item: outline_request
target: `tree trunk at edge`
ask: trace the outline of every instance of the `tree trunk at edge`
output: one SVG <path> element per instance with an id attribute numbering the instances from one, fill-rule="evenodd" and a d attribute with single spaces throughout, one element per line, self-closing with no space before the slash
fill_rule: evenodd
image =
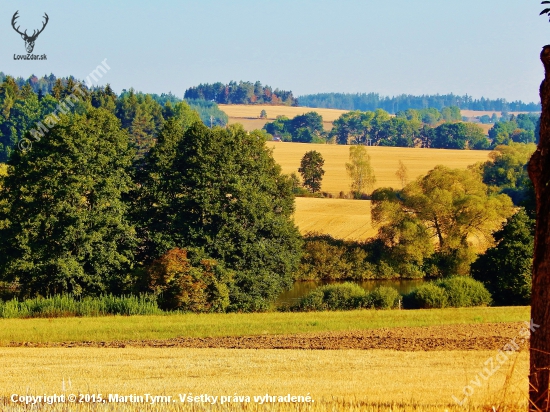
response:
<path id="1" fill-rule="evenodd" d="M 540 95 L 542 107 L 540 130 L 540 140 L 536 151 L 529 162 L 528 171 L 535 188 L 537 218 L 536 223 L 532 291 L 531 315 L 532 321 L 541 326 L 530 336 L 530 372 L 529 379 L 530 411 L 550 411 L 549 387 L 550 367 L 550 44 L 543 48 L 540 56 L 545 70 L 545 77 L 540 88 Z"/>

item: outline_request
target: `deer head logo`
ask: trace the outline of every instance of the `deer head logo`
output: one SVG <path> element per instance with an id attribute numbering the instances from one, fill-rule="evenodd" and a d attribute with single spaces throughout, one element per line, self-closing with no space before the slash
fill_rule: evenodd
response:
<path id="1" fill-rule="evenodd" d="M 45 12 L 44 15 L 45 21 L 43 22 L 43 26 L 39 31 L 34 30 L 31 36 L 27 35 L 27 30 L 24 32 L 19 31 L 19 26 L 15 26 L 18 15 L 18 11 L 12 16 L 12 26 L 17 33 L 21 35 L 21 36 L 25 42 L 25 46 L 28 54 L 33 52 L 36 39 L 41 32 L 43 31 L 47 24 L 49 19 L 48 15 Z"/>

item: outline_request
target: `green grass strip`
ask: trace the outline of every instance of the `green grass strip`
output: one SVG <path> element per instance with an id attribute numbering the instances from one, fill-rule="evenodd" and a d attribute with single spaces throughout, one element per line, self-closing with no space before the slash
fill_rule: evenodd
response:
<path id="1" fill-rule="evenodd" d="M 477 308 L 459 308 L 419 310 L 366 310 L 338 312 L 280 313 L 275 312 L 246 314 L 182 314 L 151 316 L 119 316 L 63 318 L 0 319 L 0 346 L 12 342 L 121 341 L 125 340 L 164 339 L 179 337 L 198 337 L 239 336 L 269 334 L 289 334 L 309 332 L 338 331 L 381 328 L 460 324 L 492 323 L 525 321 L 529 319 L 530 307 L 479 307 Z"/>

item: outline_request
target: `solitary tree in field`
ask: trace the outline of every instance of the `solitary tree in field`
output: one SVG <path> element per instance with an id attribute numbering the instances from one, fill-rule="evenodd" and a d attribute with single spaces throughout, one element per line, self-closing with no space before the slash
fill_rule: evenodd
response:
<path id="1" fill-rule="evenodd" d="M 321 154 L 316 151 L 310 151 L 305 153 L 301 161 L 301 166 L 298 170 L 303 179 L 303 186 L 313 193 L 320 192 L 322 179 L 325 172 L 322 168 L 324 164 L 324 160 Z"/>
<path id="2" fill-rule="evenodd" d="M 376 181 L 374 173 L 370 163 L 370 158 L 365 147 L 361 145 L 355 145 L 350 147 L 349 156 L 350 163 L 346 163 L 346 169 L 352 181 L 351 186 L 351 191 L 355 198 L 361 198 L 362 194 L 368 191 L 371 191 Z"/>
<path id="3" fill-rule="evenodd" d="M 267 118 L 267 115 L 266 110 L 262 110 L 260 114 L 260 118 Z"/>
<path id="4" fill-rule="evenodd" d="M 396 172 L 396 177 L 400 180 L 402 188 L 403 188 L 407 185 L 408 181 L 408 170 L 407 168 L 402 161 L 403 160 L 399 160 L 399 166 L 397 171 Z"/>
<path id="5" fill-rule="evenodd" d="M 540 93 L 542 108 L 540 123 L 540 138 L 538 146 L 529 163 L 528 170 L 535 189 L 536 199 L 536 222 L 531 301 L 531 324 L 541 325 L 536 329 L 533 325 L 530 341 L 530 374 L 529 378 L 530 404 L 530 411 L 550 411 L 550 395 L 549 391 L 550 379 L 550 239 L 550 176 L 550 46 L 546 45 L 542 50 L 541 57 L 545 70 L 545 78 L 540 87 Z M 541 14 L 550 13 L 550 9 L 545 9 Z"/>

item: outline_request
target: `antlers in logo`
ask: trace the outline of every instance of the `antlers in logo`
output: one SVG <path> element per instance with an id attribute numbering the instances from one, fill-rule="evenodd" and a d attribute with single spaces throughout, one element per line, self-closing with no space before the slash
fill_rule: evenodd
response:
<path id="1" fill-rule="evenodd" d="M 27 35 L 27 30 L 24 32 L 19 31 L 19 25 L 17 28 L 15 27 L 16 21 L 18 17 L 18 11 L 12 16 L 12 26 L 17 33 L 19 33 L 24 40 L 27 53 L 32 53 L 34 47 L 35 41 L 39 34 L 43 31 L 47 24 L 49 20 L 49 18 L 47 14 L 44 15 L 45 21 L 43 22 L 43 26 L 39 31 L 34 30 L 32 35 L 30 36 Z"/>

